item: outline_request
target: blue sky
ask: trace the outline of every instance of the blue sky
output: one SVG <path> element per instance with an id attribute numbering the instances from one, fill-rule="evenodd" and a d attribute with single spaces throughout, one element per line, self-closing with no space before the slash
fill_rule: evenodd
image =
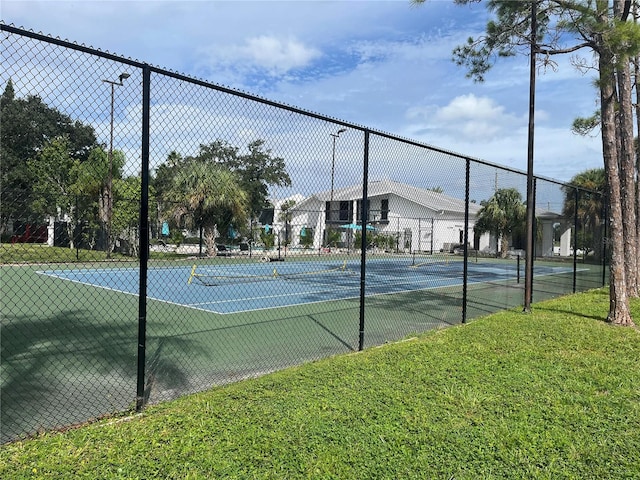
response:
<path id="1" fill-rule="evenodd" d="M 417 8 L 407 0 L 380 1 L 69 1 L 2 0 L 2 20 L 6 23 L 80 43 L 332 117 L 415 140 L 523 171 L 527 166 L 528 57 L 518 57 L 499 62 L 480 85 L 465 77 L 465 70 L 451 62 L 451 51 L 470 36 L 482 33 L 488 17 L 484 5 L 456 6 L 449 0 L 432 0 Z M 593 84 L 593 72 L 584 74 L 576 70 L 568 57 L 559 59 L 555 69 L 538 76 L 535 143 L 535 174 L 565 181 L 581 171 L 602 166 L 600 137 L 578 137 L 569 130 L 574 117 L 591 115 L 597 107 L 597 94 Z"/>

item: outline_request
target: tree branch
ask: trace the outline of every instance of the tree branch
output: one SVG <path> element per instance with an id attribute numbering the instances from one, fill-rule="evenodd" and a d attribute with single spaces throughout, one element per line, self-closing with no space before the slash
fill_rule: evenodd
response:
<path id="1" fill-rule="evenodd" d="M 585 47 L 594 48 L 594 44 L 591 42 L 583 42 L 583 43 L 575 45 L 571 47 L 560 49 L 555 49 L 543 48 L 539 46 L 536 46 L 536 53 L 547 55 L 553 55 L 571 53 Z"/>

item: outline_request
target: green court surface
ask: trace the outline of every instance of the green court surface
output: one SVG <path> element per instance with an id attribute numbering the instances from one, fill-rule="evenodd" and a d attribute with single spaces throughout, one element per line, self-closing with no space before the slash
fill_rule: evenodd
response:
<path id="1" fill-rule="evenodd" d="M 318 266 L 346 264 L 353 271 L 347 276 L 324 276 L 319 282 L 276 279 L 253 282 L 224 282 L 224 287 L 187 284 L 194 264 L 186 261 L 154 262 L 149 268 L 162 274 L 149 276 L 146 326 L 146 395 L 149 402 L 156 402 L 340 353 L 356 351 L 359 344 L 360 300 L 359 295 L 360 269 L 358 257 L 307 259 L 302 271 L 318 271 Z M 139 303 L 138 296 L 127 290 L 123 275 L 136 271 L 137 264 L 120 262 L 87 264 L 0 266 L 2 302 L 2 443 L 41 429 L 60 427 L 131 408 L 136 398 Z M 405 256 L 374 259 L 367 263 L 364 342 L 366 348 L 432 329 L 459 323 L 462 318 L 462 279 L 459 275 L 461 258 L 430 258 L 426 264 L 416 266 L 416 259 Z M 484 277 L 469 263 L 470 280 L 477 274 L 468 287 L 467 319 L 522 304 L 523 285 L 513 260 L 484 259 L 484 268 L 496 271 Z M 573 291 L 572 264 L 536 262 L 539 275 L 534 278 L 534 301 Z M 254 259 L 199 259 L 198 270 L 226 268 L 236 272 L 259 267 Z M 601 268 L 578 265 L 578 290 L 601 286 Z M 196 308 L 191 304 L 213 299 L 234 308 L 222 312 L 219 307 Z M 257 298 L 284 295 L 288 303 L 272 306 Z M 295 259 L 267 266 L 285 272 L 285 264 L 294 264 Z M 196 297 L 184 297 L 191 287 Z M 320 298 L 314 288 L 322 290 Z"/>

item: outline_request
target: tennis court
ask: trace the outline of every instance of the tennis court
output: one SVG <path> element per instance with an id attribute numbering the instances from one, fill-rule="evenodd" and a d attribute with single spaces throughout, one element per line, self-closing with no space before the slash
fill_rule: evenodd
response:
<path id="1" fill-rule="evenodd" d="M 273 263 L 250 263 L 208 266 L 178 266 L 149 268 L 148 273 L 148 297 L 153 300 L 219 314 L 228 314 L 350 299 L 359 297 L 361 277 L 359 260 L 339 261 L 294 261 Z M 404 258 L 368 259 L 366 266 L 366 296 L 373 296 L 409 292 L 461 285 L 463 277 L 463 261 L 457 260 Z M 45 270 L 36 273 L 59 279 L 137 296 L 139 286 L 139 272 L 137 268 Z M 524 269 L 514 261 L 468 263 L 468 284 L 502 281 L 518 281 Z M 569 266 L 541 266 L 536 266 L 536 276 L 564 275 L 573 272 Z"/>
<path id="2" fill-rule="evenodd" d="M 311 258 L 300 256 L 281 262 L 260 263 L 255 259 L 209 259 L 191 263 L 157 263 L 148 269 L 148 318 L 146 336 L 146 394 L 150 403 L 337 354 L 356 351 L 359 343 L 360 258 L 339 256 Z M 127 410 L 135 393 L 139 274 L 138 264 L 106 263 L 63 267 L 51 265 L 2 267 L 2 294 L 12 300 L 4 306 L 3 333 L 3 377 L 2 442 L 22 433 L 73 424 L 103 413 Z M 366 259 L 366 320 L 364 342 L 365 348 L 460 322 L 464 305 L 462 298 L 463 258 L 451 256 L 410 256 L 376 255 Z M 522 299 L 523 266 L 513 259 L 482 258 L 468 262 L 467 319 L 517 305 Z M 570 291 L 573 271 L 570 263 L 536 262 L 536 297 Z"/>

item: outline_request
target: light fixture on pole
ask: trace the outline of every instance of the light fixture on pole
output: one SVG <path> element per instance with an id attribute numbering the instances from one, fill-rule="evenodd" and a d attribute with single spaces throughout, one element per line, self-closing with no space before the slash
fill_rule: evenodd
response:
<path id="1" fill-rule="evenodd" d="M 103 219 L 106 229 L 106 246 L 105 244 L 107 258 L 110 258 L 111 252 L 111 235 L 113 200 L 112 190 L 113 186 L 113 147 L 114 125 L 114 110 L 115 86 L 122 86 L 124 80 L 131 76 L 127 73 L 122 72 L 119 76 L 117 81 L 102 79 L 103 82 L 111 85 L 110 121 L 110 140 L 108 156 L 108 171 L 107 184 L 103 196 Z"/>

